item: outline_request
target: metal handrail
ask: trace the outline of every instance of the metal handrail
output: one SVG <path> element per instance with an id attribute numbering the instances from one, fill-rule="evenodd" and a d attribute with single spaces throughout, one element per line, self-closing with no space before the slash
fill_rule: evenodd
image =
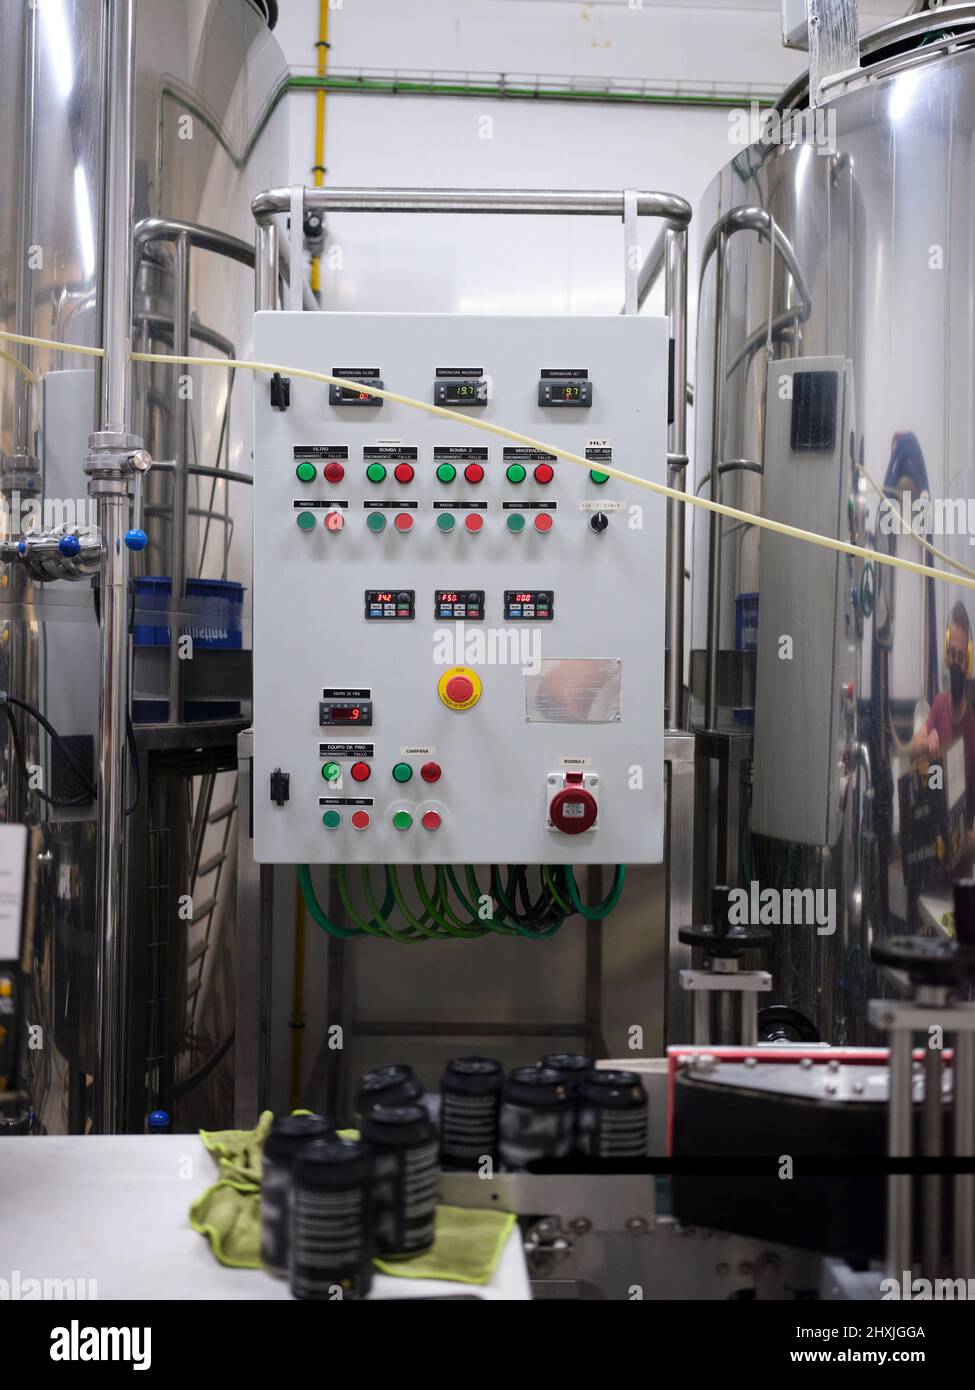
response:
<path id="1" fill-rule="evenodd" d="M 712 256 L 717 255 L 717 271 L 711 414 L 711 500 L 720 502 L 721 450 L 724 428 L 724 383 L 734 370 L 771 334 L 780 332 L 785 325 L 805 322 L 811 313 L 812 297 L 794 249 L 769 212 L 758 206 L 740 206 L 731 209 L 716 220 L 703 243 L 699 292 Z M 726 360 L 726 321 L 725 300 L 728 273 L 727 256 L 730 239 L 736 232 L 755 231 L 761 239 L 767 240 L 784 262 L 799 296 L 800 303 L 750 335 L 730 365 Z M 706 637 L 705 727 L 710 730 L 716 727 L 718 700 L 718 661 L 721 557 L 721 518 L 712 512 L 709 519 L 708 573 L 708 601 Z M 699 311 L 704 302 L 703 294 L 699 293 Z"/>

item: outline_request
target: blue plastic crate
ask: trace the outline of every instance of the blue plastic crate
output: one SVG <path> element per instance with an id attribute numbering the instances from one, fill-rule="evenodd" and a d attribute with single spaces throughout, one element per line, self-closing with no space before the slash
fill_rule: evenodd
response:
<path id="1" fill-rule="evenodd" d="M 213 579 L 187 579 L 186 596 L 194 616 L 188 629 L 194 643 L 203 649 L 242 649 L 242 616 L 244 587 L 237 582 Z M 142 615 L 158 611 L 161 618 L 167 617 L 172 591 L 171 577 L 165 576 L 142 576 L 135 579 L 136 606 Z M 133 637 L 135 646 L 170 646 L 171 636 L 168 622 L 153 623 L 142 621 L 134 624 Z"/>

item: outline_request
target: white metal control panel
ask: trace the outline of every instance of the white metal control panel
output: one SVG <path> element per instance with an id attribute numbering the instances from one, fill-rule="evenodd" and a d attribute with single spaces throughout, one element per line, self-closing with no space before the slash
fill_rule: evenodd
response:
<path id="1" fill-rule="evenodd" d="M 268 312 L 255 315 L 256 359 L 322 371 L 437 404 L 586 456 L 589 469 L 426 411 L 299 378 L 255 381 L 254 692 L 254 856 L 261 862 L 408 863 L 644 863 L 662 860 L 663 835 L 664 500 L 603 475 L 600 462 L 658 481 L 666 477 L 668 323 L 650 317 L 536 317 Z"/>

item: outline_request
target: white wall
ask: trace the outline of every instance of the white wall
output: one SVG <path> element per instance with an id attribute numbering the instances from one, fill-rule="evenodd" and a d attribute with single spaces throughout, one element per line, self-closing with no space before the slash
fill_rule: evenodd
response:
<path id="1" fill-rule="evenodd" d="M 788 84 L 805 66 L 805 56 L 780 48 L 778 0 L 665 3 L 657 0 L 336 0 L 329 17 L 329 67 L 334 70 L 530 74 L 639 80 L 667 89 L 678 83 L 751 94 L 769 94 Z M 734 153 L 727 111 L 686 106 L 637 107 L 459 98 L 329 94 L 326 100 L 326 181 L 335 184 L 665 189 L 685 196 L 695 209 L 706 185 Z M 325 302 L 339 308 L 612 312 L 621 295 L 621 232 L 618 225 L 596 219 L 483 219 L 334 216 L 330 236 L 344 251 L 344 268 L 325 272 Z M 276 34 L 289 63 L 298 70 L 314 72 L 319 0 L 285 0 Z M 292 179 L 310 182 L 314 145 L 314 96 L 293 94 Z M 865 29 L 907 8 L 907 0 L 860 0 Z"/>

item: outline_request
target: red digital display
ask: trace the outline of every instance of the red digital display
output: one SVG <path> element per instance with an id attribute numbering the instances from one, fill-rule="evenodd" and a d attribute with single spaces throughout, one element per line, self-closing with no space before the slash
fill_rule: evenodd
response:
<path id="1" fill-rule="evenodd" d="M 390 592 L 377 591 L 375 595 L 375 601 L 387 603 L 393 601 L 393 594 Z"/>
<path id="2" fill-rule="evenodd" d="M 458 602 L 458 593 L 447 591 L 439 591 L 439 597 L 441 602 L 448 603 L 453 603 Z"/>
<path id="3" fill-rule="evenodd" d="M 517 603 L 531 603 L 534 599 L 534 595 L 531 593 L 515 593 L 513 601 Z"/>
<path id="4" fill-rule="evenodd" d="M 361 706 L 355 705 L 331 705 L 330 710 L 330 717 L 331 723 L 351 723 L 360 720 L 362 713 Z"/>

